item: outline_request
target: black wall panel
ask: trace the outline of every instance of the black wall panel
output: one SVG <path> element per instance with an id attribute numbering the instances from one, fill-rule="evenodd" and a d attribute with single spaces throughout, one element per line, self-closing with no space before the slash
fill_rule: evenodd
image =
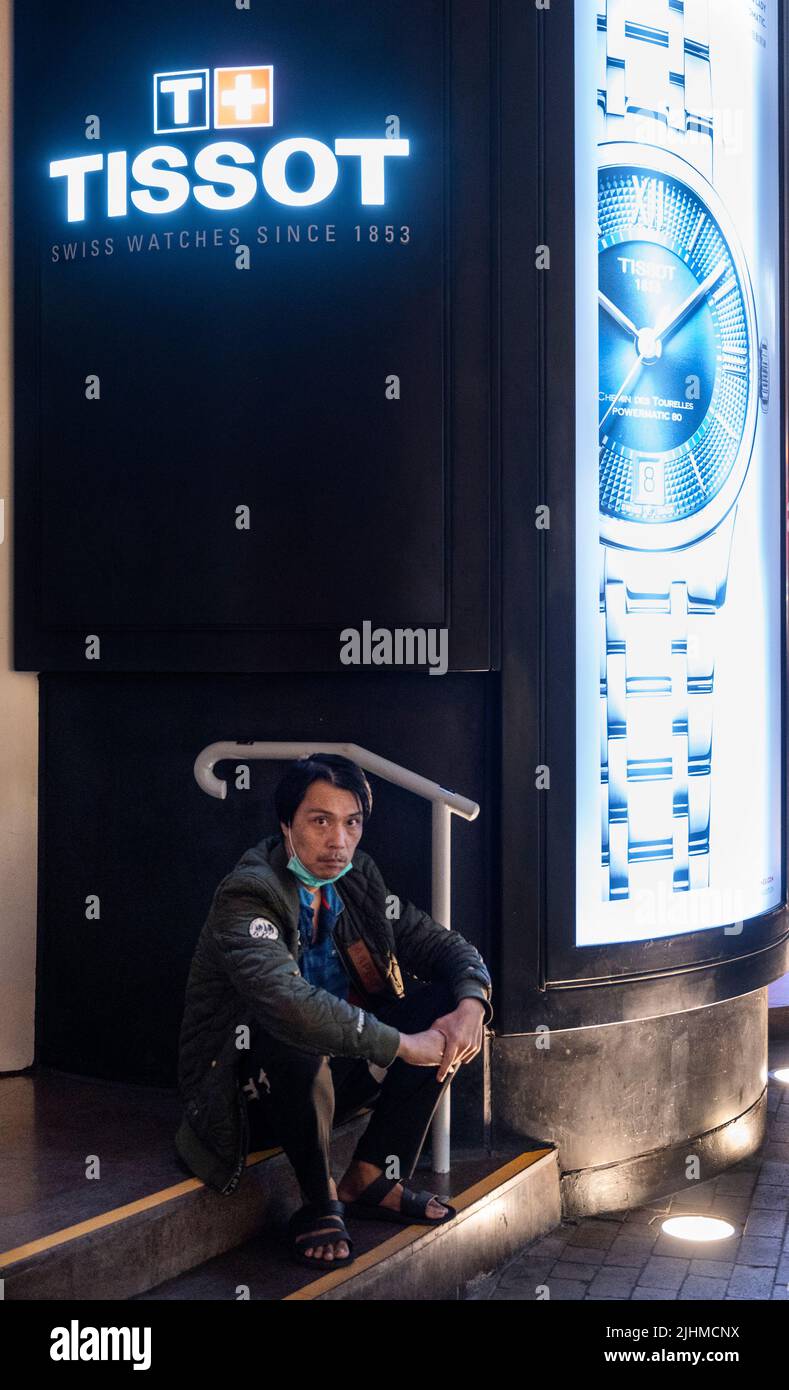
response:
<path id="1" fill-rule="evenodd" d="M 226 801 L 207 796 L 193 779 L 193 761 L 203 746 L 220 739 L 307 739 L 318 749 L 323 742 L 351 740 L 479 801 L 482 814 L 472 823 L 453 816 L 453 925 L 476 944 L 488 960 L 495 813 L 489 729 L 495 725 L 496 676 L 341 675 L 314 676 L 108 676 L 99 682 L 78 674 L 41 677 L 41 854 L 36 1061 L 68 1071 L 153 1085 L 175 1086 L 178 1032 L 190 959 L 216 885 L 247 848 L 278 828 L 271 797 L 283 763 L 250 762 L 251 790 L 239 792 L 232 781 L 236 763 L 218 764 L 217 773 L 230 779 Z M 431 814 L 428 803 L 373 776 L 374 808 L 361 844 L 376 860 L 390 889 L 430 911 Z M 477 1099 L 483 1069 L 474 1066 L 459 1080 Z M 100 897 L 100 920 L 86 920 L 86 897 Z M 474 1103 L 475 1125 L 482 1110 Z"/>
<path id="2" fill-rule="evenodd" d="M 100 7 L 83 0 L 26 0 L 16 5 L 16 668 L 85 670 L 85 637 L 99 636 L 102 670 L 342 670 L 340 632 L 348 626 L 448 627 L 451 670 L 488 669 L 497 659 L 491 624 L 491 527 L 496 504 L 490 456 L 491 108 L 490 0 L 402 0 L 395 10 L 363 0 L 271 0 L 246 12 L 207 0 L 118 0 Z M 153 132 L 154 74 L 245 65 L 274 65 L 273 128 Z M 289 208 L 262 188 L 261 158 L 278 141 L 307 135 L 331 149 L 339 137 L 383 138 L 394 114 L 411 153 L 385 161 L 386 206 L 362 204 L 360 158 L 340 157 L 337 188 L 314 206 Z M 218 139 L 242 142 L 255 155 L 256 197 L 243 208 L 210 210 L 190 196 L 179 210 L 150 214 L 133 205 L 132 159 L 143 150 L 163 144 L 182 150 L 191 187 L 196 152 Z M 67 221 L 67 178 L 49 176 L 49 161 L 100 154 L 105 167 L 85 175 L 85 219 Z M 128 152 L 128 215 L 110 215 L 106 187 L 110 153 Z M 300 192 L 312 182 L 311 162 L 298 152 L 287 166 L 291 187 Z M 400 376 L 400 400 L 385 398 L 389 375 Z M 238 243 L 250 247 L 250 269 L 236 268 Z M 85 139 L 85 121 L 100 117 L 100 139 Z M 239 506 L 251 508 L 251 530 L 236 528 Z M 86 379 L 100 378 L 100 399 L 86 398 Z"/>

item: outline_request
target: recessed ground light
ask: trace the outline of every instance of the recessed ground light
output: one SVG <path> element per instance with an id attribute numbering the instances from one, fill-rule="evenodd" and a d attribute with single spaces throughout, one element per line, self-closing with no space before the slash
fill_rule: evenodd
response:
<path id="1" fill-rule="evenodd" d="M 781 1068 L 770 1073 L 773 1079 L 785 1084 L 789 1084 L 789 1068 Z"/>
<path id="2" fill-rule="evenodd" d="M 735 1233 L 735 1229 L 727 1220 L 700 1215 L 687 1215 L 667 1218 L 661 1225 L 661 1230 L 666 1234 L 677 1238 L 696 1242 L 713 1241 L 726 1239 Z"/>

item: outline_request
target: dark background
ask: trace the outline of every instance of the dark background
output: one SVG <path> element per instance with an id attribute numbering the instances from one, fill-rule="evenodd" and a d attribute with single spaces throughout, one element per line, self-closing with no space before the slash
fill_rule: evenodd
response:
<path id="1" fill-rule="evenodd" d="M 17 6 L 15 665 L 41 672 L 40 847 L 37 1060 L 69 1070 L 151 1084 L 172 1084 L 187 967 L 216 885 L 248 847 L 275 829 L 270 796 L 282 766 L 252 762 L 252 790 L 213 801 L 193 781 L 195 755 L 214 740 L 352 741 L 480 802 L 478 821 L 453 820 L 453 925 L 480 948 L 494 976 L 494 1030 L 500 1035 L 658 1016 L 755 990 L 785 968 L 785 913 L 748 923 L 739 938 L 715 929 L 639 945 L 575 949 L 574 284 L 572 4 L 541 12 L 520 0 L 411 0 L 395 11 L 350 0 L 271 4 L 247 14 L 198 0 L 92 6 L 28 0 Z M 345 135 L 396 112 L 415 155 L 388 173 L 392 205 L 368 218 L 345 206 L 279 211 L 276 221 L 408 221 L 419 231 L 411 248 L 282 248 L 277 264 L 253 246 L 253 271 L 237 273 L 220 250 L 46 266 L 44 256 L 65 190 L 41 175 L 42 160 L 73 153 L 85 114 L 110 115 L 102 147 L 141 149 L 155 142 L 148 110 L 153 71 L 271 61 L 286 68 L 275 134 Z M 427 804 L 374 778 L 375 812 L 364 841 L 394 891 L 430 909 L 430 814 Z M 341 668 L 339 631 L 368 619 L 389 626 L 447 625 L 451 673 Z M 457 1078 L 475 1106 L 455 1106 L 459 1124 L 479 1135 L 481 1064 Z M 242 223 L 189 205 L 166 226 Z M 238 502 L 253 504 L 253 531 L 237 534 L 232 519 Z M 383 377 L 401 374 L 403 401 L 383 402 Z M 101 404 L 84 402 L 84 377 L 102 375 Z M 551 245 L 551 273 L 535 271 L 535 246 Z M 85 634 L 101 636 L 101 662 L 85 661 Z M 101 922 L 85 922 L 85 896 L 100 894 Z M 551 794 L 535 790 L 535 767 L 551 767 Z M 535 507 L 550 504 L 551 531 L 535 530 Z M 33 77 L 46 83 L 47 101 L 30 100 Z M 255 149 L 268 132 L 240 133 Z M 167 141 L 208 143 L 205 133 Z"/>
<path id="2" fill-rule="evenodd" d="M 191 956 L 216 886 L 247 848 L 278 829 L 272 794 L 286 764 L 250 760 L 250 790 L 235 789 L 236 760 L 220 763 L 215 771 L 229 782 L 225 801 L 208 796 L 195 782 L 192 763 L 202 747 L 222 739 L 308 739 L 317 751 L 323 743 L 350 740 L 479 801 L 483 811 L 474 823 L 453 816 L 453 925 L 486 953 L 486 887 L 491 881 L 492 823 L 491 751 L 485 731 L 494 723 L 490 682 L 460 675 L 437 678 L 367 673 L 353 676 L 107 676 L 98 681 L 79 675 L 42 676 L 42 848 L 38 977 L 38 1060 L 70 1071 L 160 1085 L 175 1084 L 176 1042 L 183 1006 L 183 991 Z M 430 805 L 411 793 L 371 775 L 374 806 L 360 846 L 377 861 L 388 889 L 430 911 Z M 416 710 L 425 679 L 441 692 L 432 709 Z M 85 920 L 87 896 L 100 897 L 100 921 Z"/>
<path id="3" fill-rule="evenodd" d="M 452 669 L 487 669 L 497 664 L 490 615 L 490 519 L 494 503 L 490 442 L 490 8 L 488 0 L 404 0 L 393 14 L 364 0 L 273 0 L 246 13 L 210 0 L 120 0 L 99 8 L 75 0 L 35 0 L 17 7 L 16 63 L 17 311 L 17 569 L 15 647 L 17 669 L 85 669 L 85 635 L 101 636 L 103 670 L 341 670 L 339 632 L 348 625 L 447 626 Z M 66 178 L 49 178 L 49 160 L 125 148 L 130 157 L 155 144 L 174 144 L 189 157 L 216 139 L 236 139 L 255 151 L 259 193 L 244 209 L 206 210 L 191 196 L 176 213 L 106 217 L 106 172 L 88 174 L 86 221 L 66 222 Z M 276 204 L 259 186 L 261 156 L 276 142 L 300 134 L 332 145 L 337 136 L 383 136 L 389 115 L 398 114 L 411 155 L 386 161 L 386 205 L 361 204 L 359 159 L 341 157 L 338 187 L 324 202 L 302 209 Z M 153 135 L 153 73 L 244 64 L 274 64 L 274 128 Z M 336 244 L 274 244 L 274 227 L 334 224 Z M 164 232 L 206 230 L 209 247 L 164 250 Z M 228 237 L 233 226 L 252 253 L 251 270 L 238 270 Z M 293 187 L 312 181 L 307 157 L 295 156 L 287 168 Z M 158 234 L 163 250 L 128 252 L 127 236 Z M 84 139 L 87 115 L 101 116 L 101 140 Z M 53 263 L 51 247 L 74 244 L 77 259 Z M 90 241 L 114 239 L 113 255 L 90 255 Z M 101 378 L 101 400 L 85 399 L 86 376 Z M 239 505 L 252 508 L 251 531 L 235 528 Z M 386 379 L 400 376 L 401 400 L 386 400 Z M 257 245 L 259 226 L 269 227 L 269 245 Z M 216 226 L 225 232 L 223 247 L 210 244 Z"/>

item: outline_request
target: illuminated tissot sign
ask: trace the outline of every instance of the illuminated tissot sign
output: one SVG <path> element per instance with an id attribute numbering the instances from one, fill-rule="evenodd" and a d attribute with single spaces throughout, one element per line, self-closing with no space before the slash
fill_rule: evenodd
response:
<path id="1" fill-rule="evenodd" d="M 773 2 L 757 9 L 745 0 L 703 0 L 683 6 L 639 0 L 608 0 L 600 7 L 577 6 L 577 57 L 583 103 L 597 96 L 597 284 L 586 289 L 597 301 L 597 377 L 591 377 L 587 319 L 583 319 L 578 365 L 579 400 L 598 399 L 597 476 L 579 472 L 578 533 L 577 942 L 583 944 L 638 940 L 718 926 L 732 929 L 780 904 L 783 895 L 781 711 L 781 508 L 779 226 L 778 12 Z M 586 265 L 591 211 L 578 224 L 579 259 Z M 578 425 L 579 469 L 593 458 L 586 426 Z M 579 115 L 578 141 L 588 140 L 590 110 Z M 598 526 L 591 527 L 590 489 L 595 482 Z"/>
<path id="2" fill-rule="evenodd" d="M 382 206 L 386 200 L 387 159 L 408 157 L 409 141 L 396 134 L 397 118 L 391 118 L 391 130 L 382 138 L 336 137 L 332 145 L 308 136 L 293 136 L 268 145 L 264 153 L 237 139 L 217 138 L 202 146 L 191 158 L 194 183 L 184 171 L 190 164 L 190 156 L 176 144 L 159 142 L 130 157 L 128 150 L 83 154 L 49 161 L 49 176 L 65 184 L 67 221 L 82 222 L 100 208 L 110 218 L 128 217 L 130 203 L 140 212 L 154 216 L 174 213 L 186 204 L 191 194 L 205 209 L 233 211 L 249 205 L 262 192 L 275 202 L 290 207 L 308 207 L 324 202 L 334 191 L 340 178 L 340 159 L 354 166 L 361 205 Z M 153 83 L 153 130 L 156 135 L 269 128 L 274 125 L 274 67 L 260 65 L 252 67 L 205 69 L 154 74 Z M 288 163 L 297 154 L 306 157 L 312 175 L 306 188 L 294 188 L 288 178 Z"/>
<path id="3" fill-rule="evenodd" d="M 465 419 L 456 466 L 470 469 L 484 509 L 489 501 L 484 397 L 467 404 L 488 333 L 486 318 L 450 309 L 467 278 L 487 296 L 488 227 L 477 193 L 489 176 L 486 83 L 466 87 L 490 33 L 486 6 L 455 0 L 401 0 L 396 17 L 366 0 L 269 0 L 245 10 L 213 0 L 17 1 L 15 39 L 15 231 L 17 460 L 30 506 L 19 537 L 17 652 L 25 669 L 83 669 L 85 634 L 114 631 L 101 660 L 125 670 L 311 671 L 341 669 L 339 633 L 372 618 L 390 629 L 451 627 L 448 579 L 457 568 L 458 604 L 486 667 L 488 590 L 459 555 L 476 555 L 481 531 L 448 525 L 446 452 L 455 399 Z M 472 443 L 469 410 L 480 428 Z"/>

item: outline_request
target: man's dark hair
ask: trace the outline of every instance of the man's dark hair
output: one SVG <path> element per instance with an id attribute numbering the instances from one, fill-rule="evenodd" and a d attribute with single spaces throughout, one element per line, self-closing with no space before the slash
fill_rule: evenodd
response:
<path id="1" fill-rule="evenodd" d="M 369 818 L 372 808 L 372 793 L 364 772 L 352 761 L 340 755 L 319 752 L 299 759 L 291 764 L 277 786 L 274 796 L 278 821 L 289 826 L 310 785 L 317 780 L 324 780 L 336 786 L 356 794 L 359 798 L 364 824 Z"/>

